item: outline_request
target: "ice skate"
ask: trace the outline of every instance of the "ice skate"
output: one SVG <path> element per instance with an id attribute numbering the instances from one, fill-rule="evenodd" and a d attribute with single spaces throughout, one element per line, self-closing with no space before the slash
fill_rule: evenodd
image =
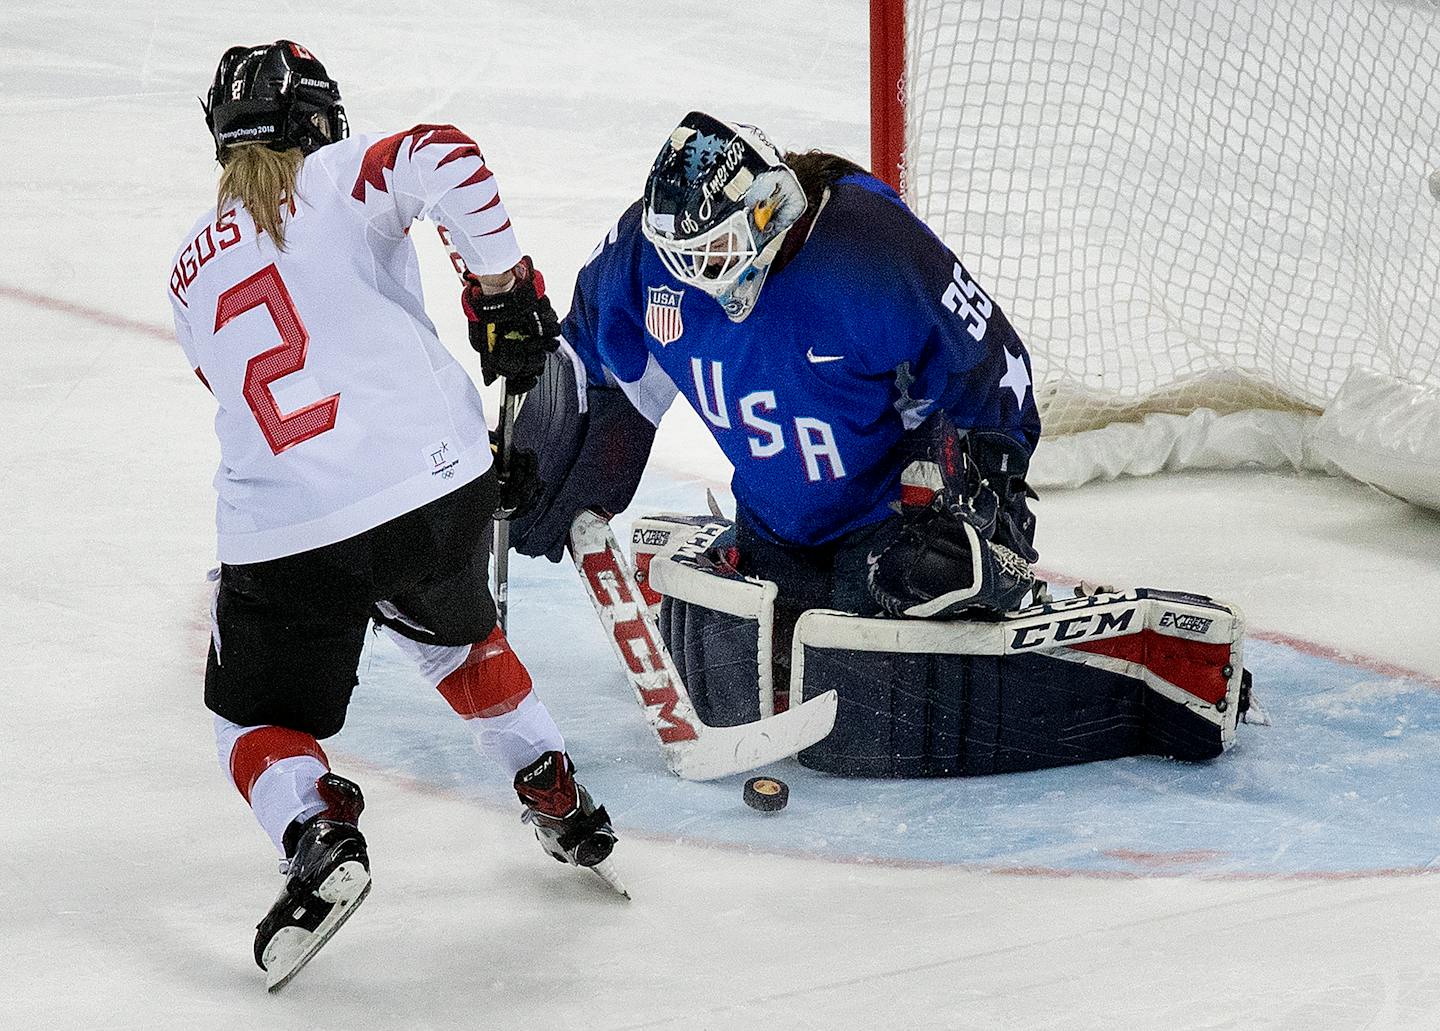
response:
<path id="1" fill-rule="evenodd" d="M 587 790 L 575 781 L 573 764 L 566 753 L 551 750 L 516 774 L 515 787 L 520 800 L 526 807 L 521 819 L 534 827 L 537 838 L 547 853 L 559 861 L 591 870 L 616 892 L 629 899 L 628 891 L 618 878 L 609 859 L 617 839 L 605 808 L 595 805 Z"/>
<path id="2" fill-rule="evenodd" d="M 277 992 L 297 974 L 361 904 L 370 890 L 371 880 L 365 839 L 355 824 L 364 804 L 359 788 L 352 782 L 328 773 L 318 783 L 322 795 L 331 807 L 302 824 L 294 825 L 286 836 L 287 847 L 295 837 L 285 868 L 286 886 L 258 927 L 254 953 L 258 965 L 266 972 L 267 990 Z"/>

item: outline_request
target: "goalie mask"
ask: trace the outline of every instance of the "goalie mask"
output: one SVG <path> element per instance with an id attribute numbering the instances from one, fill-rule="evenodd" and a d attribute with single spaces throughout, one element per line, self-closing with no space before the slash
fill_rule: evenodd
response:
<path id="1" fill-rule="evenodd" d="M 646 183 L 642 227 L 668 271 L 683 284 L 697 288 L 718 300 L 732 322 L 741 322 L 749 315 L 787 232 L 803 214 L 807 205 L 799 181 L 764 134 L 754 127 L 723 122 L 701 112 L 691 112 L 681 121 L 657 156 Z"/>
<path id="2" fill-rule="evenodd" d="M 222 56 L 206 100 L 203 104 L 207 124 L 215 141 L 217 158 L 223 165 L 227 149 L 240 144 L 263 143 L 277 152 L 296 147 L 306 154 L 348 136 L 348 127 L 337 83 L 329 77 L 323 66 L 307 49 L 286 39 L 255 47 L 233 46 Z"/>

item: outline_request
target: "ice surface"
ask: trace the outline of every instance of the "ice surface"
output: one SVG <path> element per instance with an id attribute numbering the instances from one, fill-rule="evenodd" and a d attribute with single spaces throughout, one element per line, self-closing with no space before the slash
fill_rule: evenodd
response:
<path id="1" fill-rule="evenodd" d="M 218 770 L 201 690 L 213 532 L 211 405 L 168 336 L 165 288 L 171 250 L 213 193 L 213 164 L 196 103 L 224 46 L 291 35 L 315 49 L 341 81 L 353 125 L 381 130 L 448 119 L 473 130 L 496 170 L 523 240 L 563 298 L 579 264 L 638 188 L 664 133 L 691 106 L 757 122 L 783 143 L 865 154 L 865 5 L 857 2 L 695 4 L 163 4 L 104 0 L 81 10 L 10 0 L 0 10 L 0 137 L 8 143 L 0 202 L 0 527 L 0 890 L 0 1028 L 542 1028 L 1415 1029 L 1440 1027 L 1440 961 L 1434 957 L 1440 817 L 1435 769 L 1440 653 L 1432 609 L 1440 586 L 1440 520 L 1344 481 L 1254 472 L 1111 483 L 1042 498 L 1040 541 L 1046 567 L 1059 576 L 1198 589 L 1241 604 L 1256 634 L 1247 657 L 1275 727 L 1242 729 L 1236 750 L 1203 768 L 1146 760 L 972 782 L 850 783 L 776 765 L 793 790 L 787 811 L 764 818 L 741 805 L 739 780 L 697 786 L 668 778 L 568 568 L 514 560 L 513 637 L 625 839 L 616 858 L 636 900 L 628 905 L 540 854 L 494 772 L 470 752 L 465 728 L 377 642 L 367 652 L 350 726 L 330 745 L 338 769 L 363 781 L 377 888 L 363 910 L 281 997 L 267 997 L 249 955 L 253 926 L 279 887 L 267 842 Z M 701 510 L 705 486 L 725 482 L 723 462 L 694 419 L 679 411 L 666 420 L 640 506 Z M 435 320 L 451 345 L 465 345 L 439 244 L 422 251 Z"/>

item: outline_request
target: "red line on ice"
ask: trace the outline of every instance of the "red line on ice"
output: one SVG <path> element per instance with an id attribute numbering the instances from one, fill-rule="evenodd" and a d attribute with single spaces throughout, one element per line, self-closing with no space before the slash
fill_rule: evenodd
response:
<path id="1" fill-rule="evenodd" d="M 166 327 L 137 320 L 34 291 L 0 284 L 0 297 L 26 304 L 42 309 L 72 316 L 95 324 L 128 331 L 169 342 L 174 340 L 173 332 Z"/>

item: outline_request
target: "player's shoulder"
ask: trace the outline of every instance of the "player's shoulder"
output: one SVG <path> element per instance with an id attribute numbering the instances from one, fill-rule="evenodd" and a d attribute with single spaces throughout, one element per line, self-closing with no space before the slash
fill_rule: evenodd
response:
<path id="1" fill-rule="evenodd" d="M 642 224 L 643 216 L 643 201 L 637 198 L 621 214 L 612 232 L 615 238 L 613 242 L 619 245 L 619 249 L 628 253 L 637 252 L 645 243 Z"/>
<path id="2" fill-rule="evenodd" d="M 839 179 L 831 188 L 822 216 L 829 214 L 827 230 L 847 240 L 866 243 L 868 250 L 897 249 L 904 251 L 930 251 L 944 246 L 933 232 L 889 185 L 870 174 L 855 173 Z"/>
<path id="3" fill-rule="evenodd" d="M 378 131 L 355 134 L 320 148 L 306 158 L 307 166 L 314 162 L 332 167 L 355 166 L 367 163 L 379 163 L 393 168 L 397 161 L 415 156 L 419 152 L 437 155 L 437 160 L 450 160 L 466 157 L 483 158 L 474 139 L 466 131 L 451 124 L 414 124 L 394 131 Z"/>
<path id="4" fill-rule="evenodd" d="M 306 156 L 302 169 L 302 177 L 306 178 L 321 174 L 334 184 L 336 188 L 348 191 L 361 174 L 369 153 L 378 145 L 382 145 L 388 136 L 382 133 L 365 133 L 354 135 L 331 143 L 319 148 Z"/>
<path id="5" fill-rule="evenodd" d="M 374 145 L 387 138 L 388 134 L 377 132 L 369 132 L 355 134 L 320 147 L 306 157 L 306 164 L 342 164 L 356 160 Z"/>
<path id="6" fill-rule="evenodd" d="M 637 197 L 624 211 L 616 223 L 622 232 L 637 236 L 642 236 L 643 200 Z"/>
<path id="7" fill-rule="evenodd" d="M 642 211 L 642 202 L 637 198 L 609 228 L 585 260 L 582 273 L 588 272 L 592 275 L 602 274 L 609 277 L 617 267 L 635 263 L 642 247 L 645 243 L 641 227 Z"/>
<path id="8" fill-rule="evenodd" d="M 856 307 L 885 307 L 910 305 L 915 290 L 950 274 L 954 259 L 948 249 L 889 186 L 869 174 L 847 174 L 830 187 L 816 216 L 815 226 L 800 253 L 812 252 L 807 267 L 833 285 L 841 286 Z"/>
<path id="9" fill-rule="evenodd" d="M 832 185 L 816 218 L 815 228 L 799 253 L 802 260 L 813 246 L 808 262 L 797 260 L 824 293 L 827 309 L 843 323 L 876 326 L 875 338 L 865 351 L 862 364 L 874 372 L 885 372 L 911 357 L 917 342 L 926 338 L 940 314 L 940 300 L 954 265 L 953 255 L 888 185 L 868 174 L 849 174 Z"/>

